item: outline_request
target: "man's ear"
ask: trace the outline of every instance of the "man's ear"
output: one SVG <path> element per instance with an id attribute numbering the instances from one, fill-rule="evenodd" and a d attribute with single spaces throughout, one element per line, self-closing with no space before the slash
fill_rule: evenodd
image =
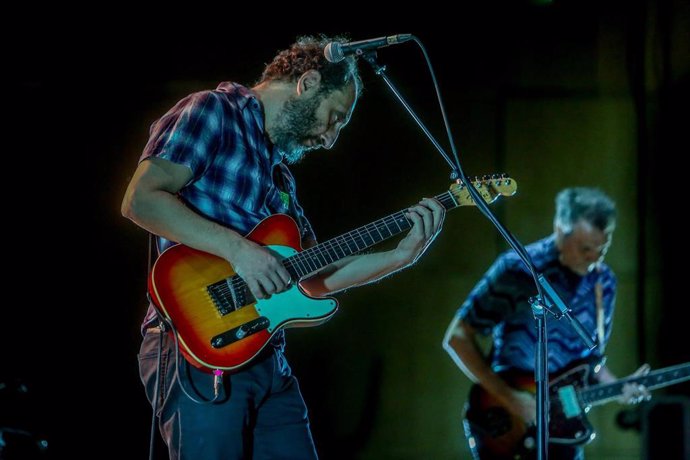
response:
<path id="1" fill-rule="evenodd" d="M 319 89 L 321 78 L 321 74 L 316 70 L 309 70 L 301 75 L 297 83 L 297 94 L 301 96 L 304 93 L 308 93 Z"/>
<path id="2" fill-rule="evenodd" d="M 559 250 L 564 240 L 566 235 L 561 226 L 561 225 L 554 223 L 555 242 Z"/>

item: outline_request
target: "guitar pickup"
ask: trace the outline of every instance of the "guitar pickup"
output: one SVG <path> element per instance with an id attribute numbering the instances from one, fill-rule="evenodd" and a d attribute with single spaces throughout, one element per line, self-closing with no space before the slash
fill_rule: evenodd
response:
<path id="1" fill-rule="evenodd" d="M 218 312 L 223 316 L 233 312 L 247 303 L 244 293 L 245 289 L 241 286 L 236 286 L 235 277 L 224 279 L 206 287 L 206 290 Z"/>
<path id="2" fill-rule="evenodd" d="M 582 410 L 575 388 L 571 384 L 558 389 L 558 397 L 561 403 L 563 412 L 566 418 L 570 418 L 580 416 Z"/>
<path id="3" fill-rule="evenodd" d="M 266 316 L 262 316 L 216 336 L 211 339 L 211 347 L 218 349 L 227 346 L 255 333 L 268 328 L 270 324 L 270 320 Z"/>

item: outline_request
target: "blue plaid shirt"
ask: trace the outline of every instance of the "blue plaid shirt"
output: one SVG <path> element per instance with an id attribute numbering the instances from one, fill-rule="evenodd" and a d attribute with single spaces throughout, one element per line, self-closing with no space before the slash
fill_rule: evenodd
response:
<path id="1" fill-rule="evenodd" d="M 270 143 L 265 131 L 262 105 L 248 88 L 231 82 L 222 82 L 215 91 L 204 91 L 188 95 L 151 126 L 149 140 L 139 161 L 155 156 L 188 167 L 192 172 L 192 178 L 178 193 L 178 197 L 191 209 L 211 220 L 246 235 L 263 219 L 275 213 L 289 213 L 300 226 L 303 245 L 308 246 L 315 242 L 315 236 L 296 198 L 295 180 L 283 161 L 283 154 Z M 150 306 L 142 327 L 150 325 L 155 319 L 154 309 Z M 158 247 L 161 251 L 175 243 L 158 237 Z"/>
<path id="2" fill-rule="evenodd" d="M 457 315 L 483 335 L 493 334 L 493 346 L 491 354 L 491 367 L 496 372 L 512 369 L 532 372 L 535 364 L 536 324 L 528 298 L 536 295 L 536 288 L 532 278 L 519 257 L 512 250 L 501 254 L 474 288 L 458 311 Z M 536 267 L 549 281 L 568 307 L 572 310 L 571 314 L 580 321 L 594 342 L 598 343 L 595 283 L 600 282 L 603 290 L 602 303 L 604 314 L 604 345 L 589 351 L 575 331 L 566 320 L 557 321 L 547 312 L 548 356 L 549 373 L 560 372 L 576 361 L 592 358 L 600 358 L 611 333 L 616 287 L 615 276 L 608 266 L 604 265 L 584 276 L 578 276 L 560 264 L 554 235 L 526 247 Z"/>

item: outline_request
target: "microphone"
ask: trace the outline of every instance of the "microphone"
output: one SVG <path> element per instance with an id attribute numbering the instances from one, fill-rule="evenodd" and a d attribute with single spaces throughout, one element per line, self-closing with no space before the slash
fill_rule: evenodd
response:
<path id="1" fill-rule="evenodd" d="M 329 62 L 336 63 L 342 61 L 348 55 L 353 54 L 360 55 L 367 51 L 405 42 L 411 40 L 412 34 L 399 34 L 390 36 L 358 41 L 344 43 L 334 42 L 329 42 L 324 49 L 324 56 Z"/>

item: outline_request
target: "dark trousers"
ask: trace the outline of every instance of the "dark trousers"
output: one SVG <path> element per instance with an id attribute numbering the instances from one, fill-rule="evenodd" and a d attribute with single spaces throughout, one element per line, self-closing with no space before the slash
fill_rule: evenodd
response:
<path id="1" fill-rule="evenodd" d="M 160 432 L 169 450 L 171 460 L 231 460 L 256 459 L 315 460 L 317 456 L 310 430 L 306 407 L 297 382 L 282 352 L 270 347 L 240 372 L 225 375 L 219 399 L 214 404 L 198 405 L 186 396 L 180 387 L 180 379 L 186 379 L 185 387 L 196 398 L 213 399 L 213 376 L 190 366 L 180 354 L 180 359 L 188 370 L 187 377 L 178 375 L 173 341 L 167 334 L 163 334 L 163 347 L 158 407 Z M 153 401 L 157 367 L 158 346 L 161 334 L 157 329 L 149 329 L 145 335 L 139 355 L 140 374 L 149 402 Z"/>

